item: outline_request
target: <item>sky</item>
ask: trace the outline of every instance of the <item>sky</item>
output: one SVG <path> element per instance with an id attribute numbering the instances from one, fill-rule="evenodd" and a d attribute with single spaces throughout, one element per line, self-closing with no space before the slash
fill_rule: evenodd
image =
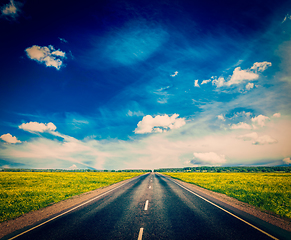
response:
<path id="1" fill-rule="evenodd" d="M 286 0 L 190 1 L 177 0 L 145 1 L 113 0 L 95 1 L 87 0 L 75 3 L 63 1 L 0 0 L 0 27 L 1 32 L 0 49 L 0 90 L 0 168 L 50 168 L 73 169 L 83 168 L 100 169 L 148 169 L 205 166 L 291 166 L 291 2 Z"/>

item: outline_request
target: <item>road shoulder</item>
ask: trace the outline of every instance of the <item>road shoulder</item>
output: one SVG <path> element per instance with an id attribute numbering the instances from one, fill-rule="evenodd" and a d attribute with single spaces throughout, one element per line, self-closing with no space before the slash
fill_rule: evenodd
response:
<path id="1" fill-rule="evenodd" d="M 130 181 L 138 177 L 134 177 L 111 185 L 103 188 L 99 188 L 95 190 L 78 195 L 41 209 L 27 213 L 15 219 L 10 220 L 0 223 L 0 238 L 5 236 L 16 231 L 36 224 L 55 216 L 89 200 L 94 198 L 106 192 Z"/>
<path id="2" fill-rule="evenodd" d="M 219 193 L 208 190 L 193 184 L 184 182 L 180 180 L 172 178 L 179 183 L 189 189 L 207 196 L 211 197 L 231 206 L 258 218 L 264 221 L 276 226 L 288 231 L 291 232 L 291 220 L 289 219 L 281 218 L 277 216 L 264 212 L 253 206 L 249 204 L 240 201 L 234 198 L 228 196 L 224 194 Z M 163 176 L 171 178 L 172 177 L 166 176 L 168 175 L 163 175 Z"/>

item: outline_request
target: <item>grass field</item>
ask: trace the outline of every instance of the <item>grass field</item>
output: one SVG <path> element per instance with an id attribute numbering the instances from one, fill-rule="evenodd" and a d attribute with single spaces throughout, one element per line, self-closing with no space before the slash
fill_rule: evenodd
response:
<path id="1" fill-rule="evenodd" d="M 291 173 L 163 173 L 177 179 L 200 186 L 201 187 L 233 197 L 239 200 L 260 208 L 260 209 L 272 212 L 281 216 L 291 218 Z"/>
<path id="2" fill-rule="evenodd" d="M 15 218 L 24 214 L 25 213 L 39 209 L 60 201 L 82 193 L 113 184 L 142 174 L 137 172 L 99 172 L 93 173 L 67 172 L 51 173 L 47 172 L 43 173 L 39 172 L 19 172 L 15 173 L 7 172 L 0 172 L 0 222 Z"/>

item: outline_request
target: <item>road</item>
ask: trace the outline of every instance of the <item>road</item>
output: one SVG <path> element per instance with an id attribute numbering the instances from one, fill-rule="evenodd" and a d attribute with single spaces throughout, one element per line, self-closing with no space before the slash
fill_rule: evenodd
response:
<path id="1" fill-rule="evenodd" d="M 48 220 L 40 226 L 36 225 L 34 229 L 28 228 L 6 236 L 4 239 L 16 239 L 22 240 L 26 239 L 49 240 L 68 239 L 72 240 L 89 239 L 135 239 L 139 240 L 146 239 L 188 239 L 245 239 L 291 239 L 290 232 L 285 231 L 239 211 L 219 202 L 207 201 L 189 190 L 182 187 L 173 180 L 156 173 L 151 173 L 140 176 L 113 190 L 79 207 L 72 209 L 68 212 L 51 220 Z"/>

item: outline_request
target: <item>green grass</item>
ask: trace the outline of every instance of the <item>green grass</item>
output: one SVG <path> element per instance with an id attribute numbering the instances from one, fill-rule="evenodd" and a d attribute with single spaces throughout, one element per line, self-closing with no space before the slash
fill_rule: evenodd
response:
<path id="1" fill-rule="evenodd" d="M 291 173 L 163 173 L 177 179 L 200 186 L 201 187 L 233 197 L 241 201 L 248 203 L 261 209 L 267 211 L 274 213 L 283 217 L 291 218 Z"/>
<path id="2" fill-rule="evenodd" d="M 90 173 L 83 173 L 77 172 L 73 173 L 69 172 L 54 173 L 44 172 L 20 172 L 16 173 L 8 172 L 0 172 L 0 222 L 15 218 L 20 216 L 27 212 L 34 211 L 52 204 L 79 194 L 110 185 L 142 174 L 144 173 L 130 172 L 112 172 L 108 173 L 104 172 Z"/>

